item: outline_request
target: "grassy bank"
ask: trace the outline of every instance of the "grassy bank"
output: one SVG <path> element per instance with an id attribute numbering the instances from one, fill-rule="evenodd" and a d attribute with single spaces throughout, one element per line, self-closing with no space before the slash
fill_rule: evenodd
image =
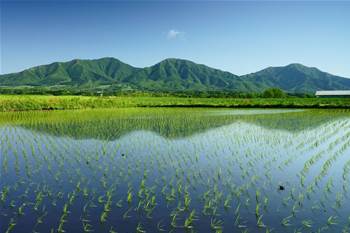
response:
<path id="1" fill-rule="evenodd" d="M 98 108 L 111 108 L 134 107 L 243 107 L 261 107 L 290 108 L 350 108 L 350 98 L 282 98 L 278 99 L 260 98 L 195 98 L 169 97 L 98 97 L 76 96 L 48 96 L 20 95 L 16 96 L 12 95 L 4 95 L 0 97 L 0 111 L 15 111 L 38 110 L 73 109 Z"/>

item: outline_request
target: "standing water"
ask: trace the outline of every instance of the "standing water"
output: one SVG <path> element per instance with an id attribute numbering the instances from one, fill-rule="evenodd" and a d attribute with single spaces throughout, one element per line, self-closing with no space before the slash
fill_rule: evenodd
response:
<path id="1" fill-rule="evenodd" d="M 350 182 L 350 110 L 273 110 L 253 109 L 239 110 L 217 109 L 138 108 L 133 109 L 0 113 L 0 232 L 13 232 L 17 233 L 40 232 L 76 233 L 81 232 L 137 233 L 148 232 L 310 232 L 349 232 L 350 222 L 349 188 Z"/>

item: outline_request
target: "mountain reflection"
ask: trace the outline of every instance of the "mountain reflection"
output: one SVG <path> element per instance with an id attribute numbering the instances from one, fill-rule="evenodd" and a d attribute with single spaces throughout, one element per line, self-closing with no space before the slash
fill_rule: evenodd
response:
<path id="1" fill-rule="evenodd" d="M 239 121 L 260 126 L 268 129 L 295 132 L 315 128 L 330 121 L 334 121 L 345 118 L 350 118 L 350 111 L 344 110 L 321 110 L 289 111 L 283 110 L 279 111 L 273 110 L 239 110 L 217 109 L 163 108 L 137 108 L 133 109 L 118 109 L 62 111 L 38 112 L 0 113 L 0 125 L 15 125 L 30 130 L 57 136 L 62 137 L 71 137 L 77 139 L 90 139 L 113 140 L 131 132 L 141 130 L 151 131 L 167 138 L 180 138 L 187 137 L 219 127 L 231 124 Z"/>

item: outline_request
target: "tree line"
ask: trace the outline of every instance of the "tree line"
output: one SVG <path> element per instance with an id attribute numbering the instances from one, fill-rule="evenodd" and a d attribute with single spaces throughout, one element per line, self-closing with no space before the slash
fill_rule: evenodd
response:
<path id="1" fill-rule="evenodd" d="M 58 95 L 56 96 L 65 95 L 72 95 L 95 96 L 145 96 L 164 97 L 168 96 L 183 97 L 191 97 L 214 98 L 283 98 L 294 97 L 309 98 L 316 97 L 312 94 L 306 93 L 285 93 L 282 89 L 276 88 L 269 88 L 261 92 L 254 92 L 246 93 L 242 92 L 224 91 L 201 91 L 195 90 L 173 91 L 165 91 L 143 90 L 132 90 L 134 89 L 126 90 L 100 89 L 92 89 L 68 88 L 34 87 L 16 88 L 4 87 L 0 87 L 0 94 L 17 95 Z"/>

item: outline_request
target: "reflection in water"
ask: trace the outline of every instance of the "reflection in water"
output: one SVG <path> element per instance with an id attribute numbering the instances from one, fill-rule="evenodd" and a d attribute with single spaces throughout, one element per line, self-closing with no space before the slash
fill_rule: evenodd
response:
<path id="1" fill-rule="evenodd" d="M 155 132 L 164 137 L 171 138 L 186 137 L 214 128 L 231 124 L 238 121 L 252 124 L 271 129 L 293 131 L 299 131 L 317 127 L 322 124 L 349 116 L 349 112 L 345 110 L 287 110 L 283 109 L 279 110 L 263 109 L 237 110 L 185 109 L 144 109 L 140 109 L 100 110 L 67 111 L 47 112 L 17 113 L 3 114 L 2 118 L 4 123 L 15 125 L 32 130 L 59 136 L 69 136 L 77 139 L 87 138 L 91 138 L 107 140 L 113 140 L 133 131 L 142 130 Z"/>
<path id="2" fill-rule="evenodd" d="M 0 200 L 1 233 L 11 228 L 15 232 L 219 232 L 348 232 L 350 206 L 345 204 L 349 201 L 350 158 L 350 113 L 344 110 L 314 110 L 278 112 L 269 110 L 238 110 L 186 109 L 123 109 L 119 110 L 99 110 L 0 114 L 1 195 Z"/>

